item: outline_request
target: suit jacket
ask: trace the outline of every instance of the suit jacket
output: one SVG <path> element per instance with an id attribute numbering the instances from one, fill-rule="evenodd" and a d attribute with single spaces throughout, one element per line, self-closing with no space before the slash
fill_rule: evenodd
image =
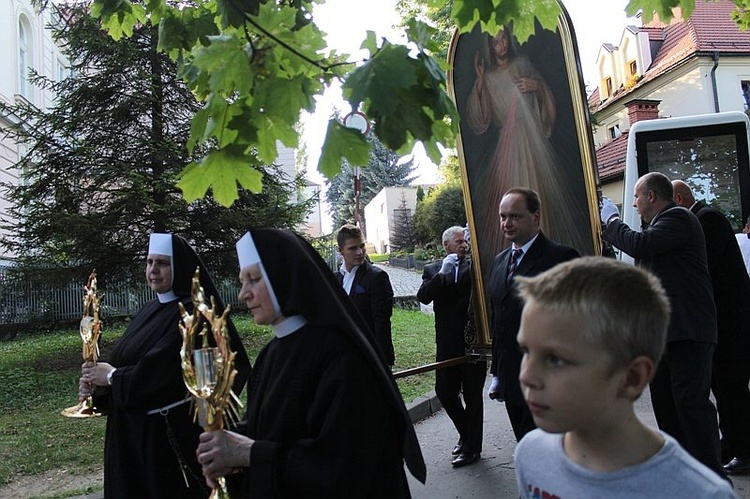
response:
<path id="1" fill-rule="evenodd" d="M 507 272 L 511 251 L 510 247 L 495 256 L 490 276 L 491 323 L 493 348 L 491 373 L 500 378 L 500 395 L 504 400 L 523 405 L 524 401 L 518 380 L 522 356 L 516 338 L 519 329 L 523 304 L 515 292 L 515 284 L 513 280 L 506 285 Z M 579 253 L 575 249 L 551 241 L 540 232 L 522 259 L 514 275 L 533 276 L 543 272 L 560 263 L 579 257 Z"/>
<path id="2" fill-rule="evenodd" d="M 464 331 L 469 318 L 469 311 L 472 283 L 470 258 L 466 257 L 459 262 L 458 280 L 456 281 L 453 275 L 443 275 L 438 273 L 442 265 L 442 261 L 437 261 L 429 264 L 424 267 L 421 285 L 417 293 L 418 300 L 425 304 L 433 302 L 433 308 L 435 319 L 436 343 L 436 360 L 440 361 L 465 355 L 467 346 L 464 337 Z"/>
<path id="3" fill-rule="evenodd" d="M 648 226 L 641 232 L 634 231 L 619 219 L 615 219 L 604 228 L 603 238 L 635 259 L 636 264 L 654 273 L 660 280 L 670 300 L 671 312 L 667 341 L 689 340 L 713 343 L 717 341 L 716 309 L 713 299 L 713 291 L 707 265 L 705 240 L 700 222 L 689 210 L 672 203 L 654 217 Z"/>
<path id="4" fill-rule="evenodd" d="M 750 310 L 750 278 L 746 272 L 742 256 L 730 223 L 720 210 L 707 206 L 700 201 L 691 206 L 691 211 L 696 215 L 702 227 L 706 242 L 708 271 L 711 278 L 717 314 L 718 337 L 717 356 L 721 359 L 747 359 L 750 355 L 750 320 L 744 320 Z"/>
<path id="5" fill-rule="evenodd" d="M 391 319 L 393 307 L 393 291 L 387 272 L 374 266 L 366 260 L 357 270 L 349 295 L 357 309 L 364 319 L 369 328 L 377 346 L 383 354 L 387 364 L 393 366 L 395 359 L 391 330 Z M 339 270 L 336 274 L 339 283 L 343 283 L 343 276 Z"/>

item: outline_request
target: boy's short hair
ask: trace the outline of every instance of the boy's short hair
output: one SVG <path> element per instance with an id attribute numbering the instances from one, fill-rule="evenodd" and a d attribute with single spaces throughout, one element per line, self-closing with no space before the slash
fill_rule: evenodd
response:
<path id="1" fill-rule="evenodd" d="M 345 224 L 339 228 L 337 236 L 337 243 L 339 248 L 342 249 L 347 240 L 355 238 L 363 239 L 363 235 L 362 231 L 358 226 L 351 224 Z"/>
<path id="2" fill-rule="evenodd" d="M 602 257 L 582 257 L 558 265 L 549 270 L 534 277 L 516 277 L 520 296 L 526 302 L 533 301 L 559 313 L 578 315 L 584 325 L 584 339 L 602 346 L 611 358 L 613 370 L 624 367 L 637 356 L 645 355 L 657 364 L 664 350 L 670 313 L 670 305 L 666 294 L 657 277 L 646 271 L 625 263 Z"/>

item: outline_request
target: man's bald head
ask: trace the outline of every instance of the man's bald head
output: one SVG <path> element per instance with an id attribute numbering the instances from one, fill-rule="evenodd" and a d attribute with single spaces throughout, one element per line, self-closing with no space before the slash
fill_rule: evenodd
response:
<path id="1" fill-rule="evenodd" d="M 678 205 L 689 209 L 695 202 L 695 199 L 691 189 L 688 184 L 681 180 L 672 180 L 673 192 L 673 200 Z"/>

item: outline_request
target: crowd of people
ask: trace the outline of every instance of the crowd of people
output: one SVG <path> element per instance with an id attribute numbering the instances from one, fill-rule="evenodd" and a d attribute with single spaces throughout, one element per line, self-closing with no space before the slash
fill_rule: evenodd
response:
<path id="1" fill-rule="evenodd" d="M 729 475 L 750 472 L 750 337 L 747 319 L 750 282 L 741 247 L 747 234 L 736 236 L 723 213 L 696 200 L 687 183 L 650 172 L 636 182 L 633 202 L 644 226 L 634 231 L 621 220 L 617 206 L 605 198 L 600 212 L 603 240 L 635 259 L 635 267 L 607 257 L 582 256 L 574 249 L 551 240 L 542 232 L 542 200 L 535 190 L 514 186 L 499 198 L 498 224 L 508 246 L 495 256 L 489 278 L 488 324 L 491 330 L 491 355 L 437 370 L 435 392 L 459 436 L 449 455 L 454 468 L 479 462 L 483 445 L 484 385 L 491 376 L 487 398 L 504 403 L 517 443 L 515 454 L 518 490 L 521 497 L 654 497 L 669 489 L 670 496 L 735 497 Z M 368 262 L 363 234 L 357 226 L 344 225 L 337 234 L 342 266 L 334 273 L 304 238 L 286 230 L 252 229 L 237 242 L 240 296 L 257 324 L 271 326 L 273 335 L 252 366 L 231 319 L 226 324 L 235 356 L 234 392 L 247 391 L 246 416 L 236 429 L 204 431 L 193 419 L 181 368 L 180 304 L 191 312 L 191 281 L 197 267 L 205 295 L 215 298 L 219 314 L 224 308 L 209 273 L 195 249 L 177 234 L 151 234 L 145 276 L 156 297 L 140 310 L 105 361 L 84 363 L 79 385 L 80 399 L 91 397 L 108 415 L 105 443 L 104 497 L 205 497 L 224 483 L 231 497 L 410 497 L 405 470 L 424 483 L 427 471 L 417 437 L 391 371 L 395 357 L 391 329 L 393 290 L 387 273 Z M 454 225 L 443 232 L 444 258 L 425 266 L 417 299 L 434 306 L 436 362 L 463 357 L 473 347 L 475 317 L 473 275 L 467 229 Z M 658 429 L 649 428 L 636 418 L 633 405 L 648 385 Z"/>

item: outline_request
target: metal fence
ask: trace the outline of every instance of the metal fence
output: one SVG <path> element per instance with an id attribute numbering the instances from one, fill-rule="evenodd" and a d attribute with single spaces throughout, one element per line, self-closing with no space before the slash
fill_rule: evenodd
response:
<path id="1" fill-rule="evenodd" d="M 86 282 L 72 279 L 60 285 L 49 285 L 40 280 L 33 282 L 19 278 L 10 267 L 0 267 L 0 325 L 19 325 L 35 323 L 55 323 L 77 319 L 81 317 L 83 305 L 83 287 Z M 109 284 L 102 292 L 101 312 L 103 317 L 132 317 L 148 301 L 154 297 L 145 280 L 140 275 L 127 281 Z M 238 301 L 239 284 L 236 276 L 214 280 L 218 293 L 225 304 L 229 304 L 235 310 L 245 309 L 245 304 Z M 314 245 L 332 271 L 338 269 L 337 247 L 319 243 Z"/>
<path id="2" fill-rule="evenodd" d="M 10 277 L 8 269 L 0 269 L 0 325 L 19 325 L 33 323 L 55 323 L 77 319 L 81 317 L 83 305 L 84 282 L 72 280 L 57 286 L 41 284 Z M 144 280 L 139 280 L 138 284 L 124 282 L 112 283 L 102 290 L 101 313 L 103 317 L 126 317 L 134 315 L 146 302 L 155 297 Z M 237 300 L 239 285 L 236 279 L 223 279 L 216 283 L 219 295 L 225 303 L 229 304 L 235 309 L 244 308 L 244 304 Z"/>

